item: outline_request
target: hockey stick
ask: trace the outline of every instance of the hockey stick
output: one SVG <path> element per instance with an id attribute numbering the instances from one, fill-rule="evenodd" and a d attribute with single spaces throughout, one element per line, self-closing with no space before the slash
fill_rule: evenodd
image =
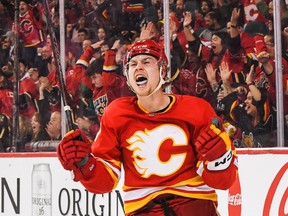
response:
<path id="1" fill-rule="evenodd" d="M 64 108 L 66 118 L 67 122 L 68 130 L 74 130 L 75 128 L 73 123 L 72 112 L 70 107 L 67 103 L 67 95 L 68 95 L 65 83 L 62 69 L 60 61 L 60 56 L 56 38 L 52 23 L 51 16 L 49 8 L 48 0 L 43 0 L 44 4 L 43 4 L 45 12 L 45 17 L 46 15 L 48 29 L 50 34 L 52 47 L 55 61 L 56 65 L 56 72 L 59 80 L 61 96 Z M 81 166 L 87 163 L 89 154 L 78 163 L 76 164 L 79 166 Z M 82 137 L 80 135 L 79 140 L 82 140 Z"/>
<path id="2" fill-rule="evenodd" d="M 56 73 L 59 80 L 60 86 L 60 91 L 63 104 L 69 131 L 74 129 L 73 119 L 72 116 L 72 112 L 70 107 L 67 103 L 67 95 L 68 95 L 65 82 L 64 81 L 63 73 L 60 61 L 60 56 L 56 38 L 52 23 L 52 16 L 51 16 L 49 7 L 48 0 L 43 0 L 43 4 L 46 18 L 47 20 L 47 24 L 48 30 L 50 34 L 53 53 L 56 65 Z"/>

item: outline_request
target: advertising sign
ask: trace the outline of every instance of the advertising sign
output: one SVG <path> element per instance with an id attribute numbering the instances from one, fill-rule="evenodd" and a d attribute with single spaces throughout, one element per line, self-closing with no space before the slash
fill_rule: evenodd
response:
<path id="1" fill-rule="evenodd" d="M 0 216 L 26 216 L 30 215 L 35 216 L 62 216 L 66 215 L 77 216 L 124 216 L 123 205 L 123 195 L 121 189 L 123 184 L 122 179 L 115 191 L 105 194 L 94 194 L 90 193 L 78 182 L 73 182 L 70 173 L 63 169 L 57 158 L 55 153 L 19 154 L 4 153 L 0 155 L 1 170 L 0 171 L 1 184 L 0 201 Z M 260 153 L 258 149 L 256 153 L 252 151 L 239 153 L 239 178 L 230 190 L 224 191 L 217 191 L 219 198 L 219 211 L 222 216 L 226 216 L 230 215 L 237 216 L 286 216 L 288 212 L 288 151 L 272 151 Z"/>

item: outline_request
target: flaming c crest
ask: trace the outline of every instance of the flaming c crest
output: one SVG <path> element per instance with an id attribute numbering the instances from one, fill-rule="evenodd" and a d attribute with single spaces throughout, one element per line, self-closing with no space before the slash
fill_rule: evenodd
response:
<path id="1" fill-rule="evenodd" d="M 188 145 L 187 137 L 185 133 L 179 126 L 170 124 L 165 124 L 151 130 L 138 131 L 133 134 L 127 141 L 130 145 L 128 149 L 133 152 L 132 156 L 134 160 L 134 165 L 136 169 L 142 176 L 142 177 L 147 178 L 153 174 L 159 176 L 167 176 L 172 174 L 177 171 L 181 167 L 184 162 L 186 157 L 186 153 L 175 154 L 171 154 L 169 160 L 165 161 L 161 161 L 159 157 L 159 150 L 161 146 L 165 140 L 172 140 L 174 146 L 184 146 Z"/>

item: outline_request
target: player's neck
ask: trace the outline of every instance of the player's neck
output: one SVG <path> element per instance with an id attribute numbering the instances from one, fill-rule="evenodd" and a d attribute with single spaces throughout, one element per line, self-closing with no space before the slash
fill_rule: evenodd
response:
<path id="1" fill-rule="evenodd" d="M 154 94 L 153 96 L 149 96 L 149 98 L 139 97 L 138 100 L 138 104 L 140 108 L 144 111 L 148 113 L 155 113 L 160 112 L 168 107 L 171 102 L 171 101 L 168 95 L 160 95 Z"/>

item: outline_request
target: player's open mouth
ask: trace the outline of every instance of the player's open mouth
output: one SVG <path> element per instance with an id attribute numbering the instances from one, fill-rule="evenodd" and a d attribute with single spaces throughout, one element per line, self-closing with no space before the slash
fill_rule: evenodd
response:
<path id="1" fill-rule="evenodd" d="M 138 75 L 136 78 L 136 83 L 138 86 L 146 84 L 148 80 L 147 79 L 146 77 L 142 75 Z"/>

